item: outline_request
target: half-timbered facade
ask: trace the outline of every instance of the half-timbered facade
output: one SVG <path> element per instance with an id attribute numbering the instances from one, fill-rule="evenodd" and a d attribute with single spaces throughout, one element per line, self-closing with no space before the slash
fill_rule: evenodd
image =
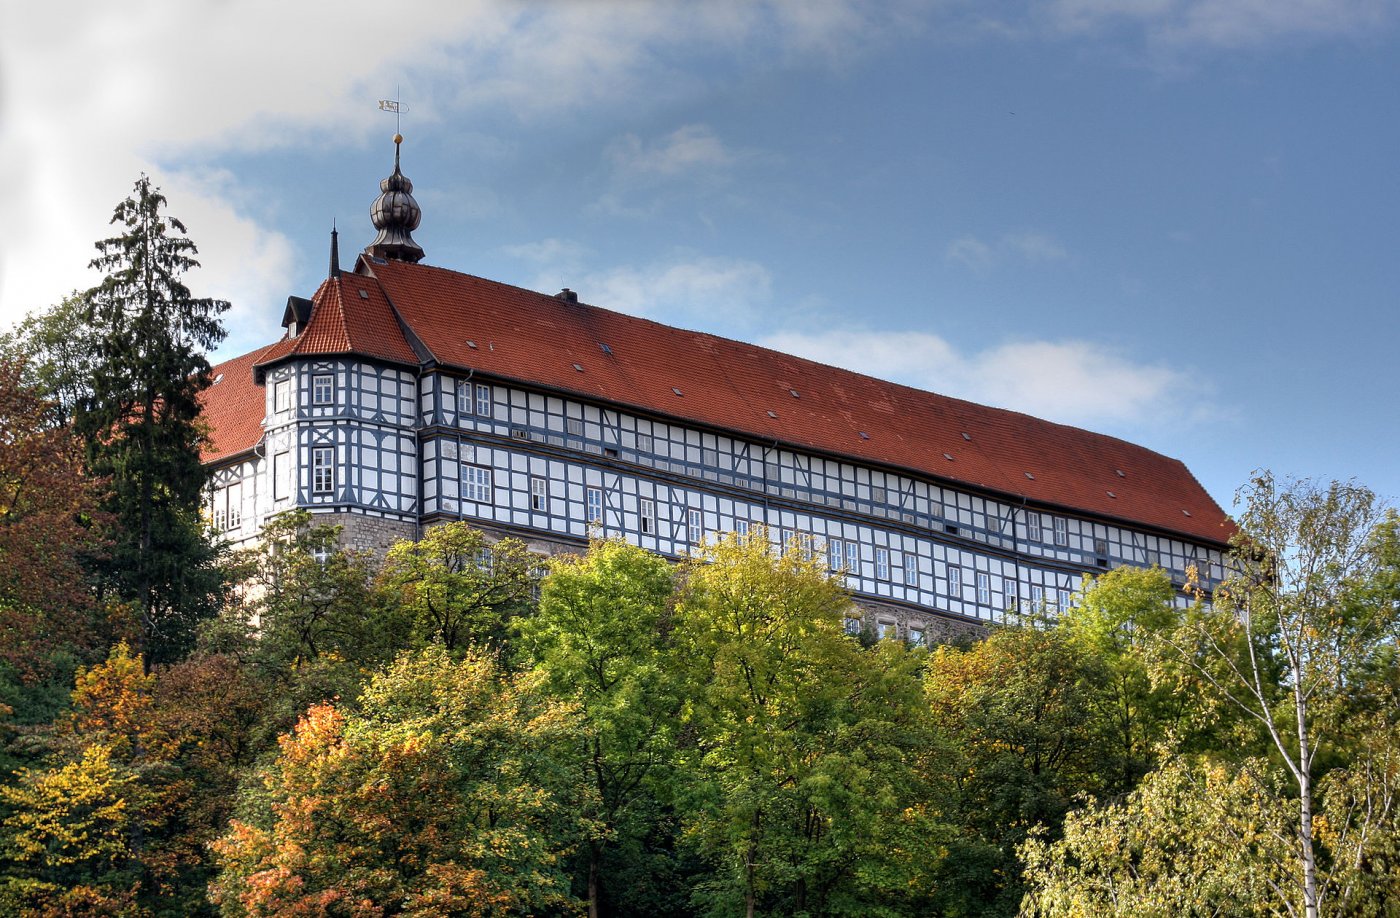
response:
<path id="1" fill-rule="evenodd" d="M 1219 579 L 1230 523 L 1181 462 L 1114 438 L 900 386 L 750 345 L 650 322 L 581 303 L 570 290 L 550 296 L 419 263 L 423 253 L 411 239 L 419 214 L 395 156 L 396 166 L 372 212 L 380 237 L 342 274 L 333 246 L 330 275 L 311 299 L 289 299 L 282 340 L 219 366 L 205 402 L 212 429 L 210 515 L 233 542 L 252 540 L 269 516 L 294 507 L 335 515 L 353 544 L 380 549 L 438 522 L 465 519 L 495 534 L 521 536 L 543 553 L 582 547 L 591 533 L 621 538 L 671 557 L 682 558 L 714 534 L 763 526 L 776 544 L 824 557 L 859 599 L 867 625 L 917 641 L 950 627 L 995 621 L 1013 608 L 1064 606 L 1087 575 L 1121 565 L 1160 566 L 1183 584 L 1193 568 L 1207 588 Z"/>

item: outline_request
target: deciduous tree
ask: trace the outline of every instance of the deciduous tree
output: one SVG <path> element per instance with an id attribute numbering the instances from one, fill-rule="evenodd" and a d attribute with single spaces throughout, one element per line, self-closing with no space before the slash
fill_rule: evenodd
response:
<path id="1" fill-rule="evenodd" d="M 430 528 L 418 542 L 400 542 L 391 548 L 385 564 L 386 582 L 399 592 L 403 606 L 411 612 L 419 640 L 440 642 L 450 651 L 472 644 L 502 651 L 508 638 L 512 619 L 530 606 L 536 560 L 521 541 L 507 538 L 492 543 L 484 534 L 460 521 Z"/>
<path id="2" fill-rule="evenodd" d="M 563 754 L 580 789 L 578 802 L 584 822 L 589 915 L 597 918 L 608 878 L 604 876 L 604 853 L 619 836 L 639 836 L 648 832 L 650 780 L 673 766 L 678 719 L 686 693 L 677 662 L 669 611 L 674 587 L 671 566 L 665 559 L 623 542 L 594 540 L 586 557 L 563 556 L 552 560 L 537 613 L 518 623 L 524 650 L 554 696 L 578 705 L 581 731 Z"/>

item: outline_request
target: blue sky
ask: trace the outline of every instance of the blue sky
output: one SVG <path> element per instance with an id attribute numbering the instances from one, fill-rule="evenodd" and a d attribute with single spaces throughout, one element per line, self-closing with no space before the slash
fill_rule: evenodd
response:
<path id="1" fill-rule="evenodd" d="M 0 246 L 0 323 L 94 282 L 84 268 L 113 208 L 143 169 L 157 180 L 202 250 L 195 292 L 232 300 L 226 357 L 276 337 L 286 295 L 310 295 L 325 273 L 330 222 L 338 221 L 344 260 L 372 239 L 367 209 L 392 161 L 393 117 L 376 111 L 378 98 L 403 97 L 404 169 L 425 212 L 417 237 L 431 263 L 550 292 L 567 285 L 592 303 L 764 344 L 911 384 L 1121 436 L 1184 460 L 1223 505 L 1256 466 L 1299 477 L 1356 478 L 1394 500 L 1400 496 L 1400 401 L 1395 392 L 1400 250 L 1400 10 L 1398 0 L 1048 0 L 1042 3 L 818 0 L 398 4 L 230 2 L 51 3 L 0 35 L 0 168 L 7 177 L 5 245 Z"/>

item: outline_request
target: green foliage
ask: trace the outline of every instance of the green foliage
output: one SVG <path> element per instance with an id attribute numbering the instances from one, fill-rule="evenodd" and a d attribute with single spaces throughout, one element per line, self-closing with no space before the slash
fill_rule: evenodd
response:
<path id="1" fill-rule="evenodd" d="M 585 558 L 566 556 L 552 560 L 536 615 L 517 620 L 521 646 L 553 695 L 578 706 L 581 730 L 560 753 L 575 788 L 575 807 L 584 824 L 583 886 L 596 914 L 603 899 L 623 893 L 604 872 L 606 849 L 620 839 L 633 840 L 652 834 L 662 813 L 653 805 L 654 782 L 665 779 L 674 763 L 677 722 L 686 688 L 676 661 L 669 614 L 674 585 L 671 566 L 665 559 L 623 542 L 594 540 Z M 628 879 L 635 885 L 668 865 L 662 860 Z"/>
<path id="2" fill-rule="evenodd" d="M 99 344 L 95 328 L 90 324 L 87 300 L 82 293 L 75 291 L 47 311 L 29 314 L 14 330 L 0 335 L 0 360 L 23 364 L 25 385 L 42 394 L 47 403 L 40 421 L 45 428 L 61 428 L 73 423 L 80 403 L 92 396 L 92 381 L 98 358 Z"/>
<path id="3" fill-rule="evenodd" d="M 199 264 L 183 223 L 162 213 L 167 201 L 145 176 L 140 177 L 131 197 L 118 204 L 111 222 L 120 226 L 120 234 L 96 243 L 99 254 L 90 265 L 106 275 L 102 283 L 83 294 L 94 353 L 89 356 L 91 388 L 78 399 L 74 427 L 84 441 L 89 472 L 107 480 L 109 490 L 104 506 L 119 524 L 110 559 L 102 567 L 107 583 L 140 610 L 143 648 L 152 663 L 176 660 L 192 647 L 196 622 L 214 613 L 220 586 L 214 552 L 199 521 L 199 510 L 206 473 L 201 463 L 200 393 L 211 384 L 205 352 L 225 336 L 218 316 L 228 308 L 227 302 L 193 297 L 181 277 Z"/>
<path id="4" fill-rule="evenodd" d="M 316 706 L 281 743 L 281 755 L 263 777 L 265 806 L 251 821 L 234 820 L 231 832 L 215 846 L 224 869 L 212 892 L 226 915 L 397 913 L 410 915 L 536 913 L 565 914 L 573 909 L 559 865 L 568 821 L 550 790 L 553 769 L 547 752 L 572 729 L 569 709 L 542 698 L 538 678 L 503 676 L 489 655 L 470 653 L 454 661 L 441 646 L 405 655 L 367 686 L 358 713 L 349 714 L 327 705 Z"/>
<path id="5" fill-rule="evenodd" d="M 776 557 L 760 528 L 746 538 L 731 536 L 709 546 L 690 568 L 676 614 L 682 643 L 695 665 L 696 694 L 685 713 L 695 739 L 684 760 L 689 774 L 683 809 L 684 835 L 712 868 L 696 893 L 707 913 L 838 914 L 898 914 L 937 857 L 939 828 L 911 759 L 927 740 L 913 657 L 891 641 L 869 654 L 842 632 L 848 598 L 819 562 L 793 550 Z"/>
<path id="6" fill-rule="evenodd" d="M 1290 812 L 1280 794 L 1284 780 L 1263 761 L 1252 758 L 1238 767 L 1204 761 L 1172 760 L 1148 777 L 1121 805 L 1092 802 L 1065 820 L 1063 838 L 1052 846 L 1039 831 L 1024 846 L 1027 891 L 1022 913 L 1029 918 L 1064 918 L 1085 915 L 1137 918 L 1289 916 L 1286 892 L 1298 883 L 1288 841 Z"/>
<path id="7" fill-rule="evenodd" d="M 459 521 L 430 528 L 418 542 L 398 542 L 387 555 L 385 581 L 399 593 L 401 604 L 411 613 L 416 640 L 422 643 L 435 641 L 452 651 L 474 644 L 502 653 L 509 637 L 511 620 L 530 608 L 536 560 L 519 540 L 506 538 L 492 543 L 484 534 Z"/>
<path id="8" fill-rule="evenodd" d="M 993 630 L 983 641 L 963 648 L 939 647 L 930 655 L 923 682 L 933 720 L 955 749 L 953 767 L 957 790 L 952 815 L 965 833 L 966 843 L 951 854 L 942 885 L 942 907 L 956 914 L 1009 914 L 1020 899 L 1015 850 L 1038 825 L 1057 831 L 1077 792 L 1097 792 L 1118 781 L 1117 750 L 1107 743 L 1098 712 L 1104 707 L 1105 667 L 1100 659 L 1080 653 L 1066 629 L 1008 626 Z M 962 890 L 969 881 L 979 890 L 980 905 L 968 902 Z"/>

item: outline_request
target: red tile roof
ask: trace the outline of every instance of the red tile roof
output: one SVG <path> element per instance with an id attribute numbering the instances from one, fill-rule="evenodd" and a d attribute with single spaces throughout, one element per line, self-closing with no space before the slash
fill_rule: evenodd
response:
<path id="1" fill-rule="evenodd" d="M 431 266 L 390 262 L 367 265 L 404 321 L 440 364 L 546 386 L 787 444 L 901 468 L 1049 506 L 1085 511 L 1215 542 L 1225 542 L 1232 532 L 1224 513 L 1181 462 L 1121 440 L 1025 415 L 938 395 L 744 343 L 690 331 Z"/>
<path id="2" fill-rule="evenodd" d="M 295 354 L 357 353 L 403 363 L 419 362 L 399 326 L 400 319 L 437 363 L 729 430 L 765 442 L 776 442 L 905 470 L 994 492 L 1009 500 L 1088 513 L 1222 544 L 1234 532 L 1224 513 L 1181 462 L 1118 439 L 1016 413 L 930 393 L 741 342 L 677 328 L 444 269 L 400 262 L 361 264 L 362 273 L 323 283 L 307 328 L 297 338 L 219 366 L 227 382 L 239 369 L 251 388 L 251 367 Z M 224 401 L 241 397 L 235 387 L 210 392 L 208 412 L 218 450 L 205 458 L 211 461 L 251 447 L 260 435 L 261 393 L 246 416 Z"/>
<path id="3" fill-rule="evenodd" d="M 204 419 L 209 428 L 210 436 L 202 457 L 205 463 L 216 463 L 251 449 L 261 437 L 265 410 L 264 389 L 255 383 L 253 366 L 291 350 L 292 342 L 284 339 L 212 367 L 212 378 L 218 380 L 202 395 Z"/>

